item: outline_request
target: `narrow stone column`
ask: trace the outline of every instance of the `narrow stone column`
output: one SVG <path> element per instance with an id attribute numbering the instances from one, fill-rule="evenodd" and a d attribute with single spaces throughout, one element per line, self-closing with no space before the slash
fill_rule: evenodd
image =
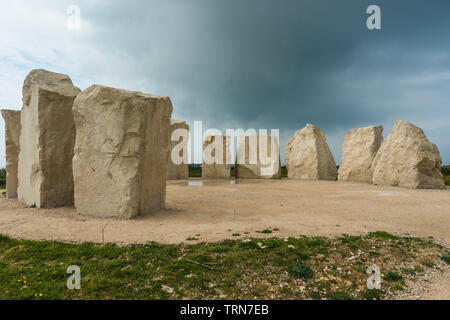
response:
<path id="1" fill-rule="evenodd" d="M 73 185 L 72 162 L 75 132 L 72 114 L 72 106 L 75 98 L 80 91 L 72 82 L 68 76 L 43 70 L 32 70 L 24 81 L 23 90 L 23 106 L 21 112 L 21 124 L 20 149 L 18 167 L 18 199 L 29 206 L 48 207 L 68 206 L 73 205 Z"/>
<path id="2" fill-rule="evenodd" d="M 205 138 L 203 146 L 203 153 L 202 176 L 203 179 L 229 179 L 231 172 L 231 164 L 230 141 L 230 136 L 222 135 L 210 135 Z"/>
<path id="3" fill-rule="evenodd" d="M 168 180 L 189 179 L 188 158 L 187 150 L 189 135 L 189 125 L 184 121 L 175 120 L 171 120 L 170 124 L 169 141 L 170 150 L 168 162 L 167 177 Z M 180 161 L 182 163 L 176 164 L 172 161 Z M 171 138 L 176 139 L 174 142 Z M 182 130 L 184 132 L 177 132 Z M 175 153 L 172 155 L 172 151 Z"/>
<path id="4" fill-rule="evenodd" d="M 20 147 L 20 143 L 19 141 L 21 128 L 20 121 L 20 111 L 14 110 L 1 110 L 3 117 L 5 121 L 5 142 L 6 164 L 6 182 L 7 198 L 17 198 L 18 178 L 18 162 Z"/>

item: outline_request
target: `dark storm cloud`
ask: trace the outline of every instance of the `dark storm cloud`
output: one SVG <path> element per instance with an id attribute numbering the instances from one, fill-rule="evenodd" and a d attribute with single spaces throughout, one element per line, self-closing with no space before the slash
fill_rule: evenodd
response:
<path id="1" fill-rule="evenodd" d="M 340 150 L 343 137 L 351 128 L 369 125 L 384 124 L 386 136 L 396 119 L 411 121 L 424 128 L 427 134 L 440 148 L 444 161 L 450 163 L 450 135 L 448 102 L 450 98 L 450 1 L 310 0 L 281 1 L 267 0 L 239 0 L 215 1 L 203 0 L 171 1 L 80 1 L 82 17 L 90 26 L 89 32 L 82 36 L 73 36 L 72 41 L 83 45 L 84 50 L 71 54 L 67 57 L 75 67 L 73 77 L 75 81 L 85 86 L 93 82 L 170 96 L 174 106 L 174 117 L 191 121 L 202 119 L 206 127 L 227 128 L 280 128 L 283 147 L 286 138 L 309 122 L 319 126 L 327 133 L 336 161 L 340 160 Z M 382 14 L 382 30 L 369 31 L 366 27 L 366 8 L 372 4 L 380 5 Z M 69 2 L 58 6 L 64 9 Z"/>

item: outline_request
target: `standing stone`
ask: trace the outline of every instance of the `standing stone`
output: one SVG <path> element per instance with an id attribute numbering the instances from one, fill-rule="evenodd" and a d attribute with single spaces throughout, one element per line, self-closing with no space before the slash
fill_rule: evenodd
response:
<path id="1" fill-rule="evenodd" d="M 75 206 L 78 213 L 100 217 L 114 217 L 130 219 L 139 215 L 145 215 L 151 211 L 165 207 L 167 168 L 169 152 L 169 130 L 172 107 L 170 98 L 95 85 L 78 94 L 73 106 L 73 113 L 76 130 L 76 138 L 73 162 L 73 168 L 75 188 Z"/>
<path id="2" fill-rule="evenodd" d="M 169 141 L 169 150 L 170 150 L 168 162 L 167 175 L 167 180 L 187 179 L 189 178 L 188 159 L 187 150 L 189 135 L 189 125 L 184 121 L 175 120 L 171 120 L 170 124 Z M 177 141 L 172 141 L 172 136 L 179 129 L 185 130 L 185 134 L 181 135 L 179 134 L 173 137 Z M 173 162 L 175 156 L 176 161 L 181 161 L 180 165 Z M 175 149 L 175 153 L 173 156 L 171 151 Z"/>
<path id="3" fill-rule="evenodd" d="M 75 129 L 72 114 L 72 108 L 73 102 L 80 90 L 72 84 L 71 80 L 68 76 L 43 70 L 32 70 L 24 81 L 23 90 L 23 106 L 21 112 L 21 122 L 20 149 L 18 167 L 18 194 L 19 200 L 30 206 L 34 205 L 39 208 L 48 207 L 68 206 L 73 205 L 73 186 L 72 161 L 75 136 Z"/>
<path id="4" fill-rule="evenodd" d="M 304 180 L 329 180 L 334 181 L 337 177 L 337 169 L 335 161 L 327 143 L 325 135 L 321 129 L 308 123 L 305 128 L 296 131 L 294 136 L 288 140 L 285 150 L 285 161 L 288 171 L 288 178 Z"/>
<path id="5" fill-rule="evenodd" d="M 388 136 L 383 142 L 372 164 L 373 170 L 373 183 L 377 185 L 397 186 L 416 189 L 444 189 L 445 187 L 441 170 L 442 161 L 437 146 L 428 140 L 422 129 L 410 123 L 399 120 L 395 124 L 392 130 Z"/>
<path id="6" fill-rule="evenodd" d="M 20 122 L 20 111 L 14 110 L 7 110 L 3 109 L 5 110 L 1 110 L 3 117 L 5 121 L 5 141 L 6 163 L 6 189 L 8 198 L 17 198 L 18 178 L 18 160 L 20 148 L 19 140 L 20 136 L 21 127 Z"/>
<path id="7" fill-rule="evenodd" d="M 362 182 L 372 183 L 372 171 L 371 166 L 374 158 L 383 140 L 382 134 L 383 130 L 383 126 L 369 126 L 369 127 L 354 129 L 350 131 L 344 139 L 343 150 L 343 156 L 339 167 L 338 178 L 339 181 Z"/>
<path id="8" fill-rule="evenodd" d="M 280 153 L 278 141 L 278 137 L 274 135 L 241 135 L 238 141 L 238 145 L 236 157 L 236 166 L 237 178 L 244 179 L 281 179 L 281 168 Z"/>
<path id="9" fill-rule="evenodd" d="M 231 171 L 231 164 L 230 141 L 230 136 L 222 135 L 209 135 L 205 137 L 203 145 L 203 153 L 202 176 L 203 179 L 229 179 Z"/>

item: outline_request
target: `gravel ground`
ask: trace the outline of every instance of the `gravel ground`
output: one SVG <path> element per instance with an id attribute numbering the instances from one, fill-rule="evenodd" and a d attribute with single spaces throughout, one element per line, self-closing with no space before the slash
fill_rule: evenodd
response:
<path id="1" fill-rule="evenodd" d="M 199 187 L 201 180 L 195 180 L 195 185 L 190 186 L 187 181 L 169 181 L 167 188 L 167 208 L 133 220 L 102 219 L 80 215 L 72 208 L 42 209 L 28 208 L 16 200 L 0 199 L 0 233 L 21 239 L 56 240 L 71 242 L 113 242 L 123 245 L 153 241 L 169 244 L 185 242 L 211 242 L 227 239 L 240 239 L 232 235 L 239 234 L 243 237 L 282 237 L 304 235 L 316 236 L 359 235 L 374 231 L 382 230 L 398 235 L 410 235 L 420 237 L 433 237 L 435 242 L 450 248 L 450 190 L 413 190 L 364 184 L 321 181 L 300 181 L 283 179 L 266 181 L 242 180 L 235 184 L 225 181 L 206 181 Z M 403 293 L 405 298 L 449 298 L 449 269 L 441 266 L 444 272 L 431 272 L 422 283 L 412 285 Z M 267 234 L 257 232 L 269 228 L 276 229 L 277 233 Z"/>
<path id="2" fill-rule="evenodd" d="M 395 295 L 389 297 L 389 299 L 398 300 L 450 300 L 450 266 L 442 261 L 440 264 L 428 270 L 425 274 L 420 276 L 417 280 L 407 280 L 405 291 L 401 292 L 397 291 Z"/>

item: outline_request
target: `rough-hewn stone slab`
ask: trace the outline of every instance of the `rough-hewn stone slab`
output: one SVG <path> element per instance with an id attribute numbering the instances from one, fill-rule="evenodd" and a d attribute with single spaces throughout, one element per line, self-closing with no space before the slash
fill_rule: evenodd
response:
<path id="1" fill-rule="evenodd" d="M 373 170 L 373 183 L 377 185 L 397 186 L 416 189 L 444 189 L 445 187 L 441 170 L 442 161 L 437 146 L 428 140 L 422 129 L 410 123 L 401 120 L 396 122 L 392 130 L 382 144 L 372 164 Z"/>
<path id="2" fill-rule="evenodd" d="M 3 117 L 5 121 L 5 142 L 6 164 L 6 189 L 8 198 L 17 198 L 18 178 L 18 160 L 20 148 L 20 143 L 19 141 L 21 128 L 20 121 L 20 111 L 14 110 L 5 110 L 1 110 Z"/>
<path id="3" fill-rule="evenodd" d="M 288 177 L 293 179 L 308 180 L 337 180 L 337 169 L 335 161 L 327 143 L 325 135 L 321 129 L 308 123 L 305 128 L 298 130 L 292 138 L 287 142 L 285 150 L 285 161 L 288 171 Z"/>
<path id="4" fill-rule="evenodd" d="M 359 182 L 363 182 L 372 183 L 372 170 L 371 166 L 374 158 L 383 140 L 382 134 L 383 130 L 383 126 L 369 126 L 369 127 L 354 129 L 349 132 L 344 139 L 343 148 L 343 154 L 338 173 L 338 181 Z"/>
<path id="5" fill-rule="evenodd" d="M 73 149 L 75 137 L 75 129 L 72 114 L 72 108 L 73 102 L 80 90 L 72 84 L 71 80 L 68 76 L 43 70 L 32 70 L 24 81 L 23 90 L 23 106 L 21 112 L 21 124 L 20 147 L 18 170 L 18 194 L 19 200 L 30 206 L 43 207 L 69 206 L 73 204 L 73 186 L 72 163 Z"/>
<path id="6" fill-rule="evenodd" d="M 281 178 L 281 170 L 280 153 L 278 141 L 278 137 L 271 135 L 240 135 L 238 142 L 238 146 L 236 154 L 236 167 L 237 177 L 241 179 L 277 179 Z"/>
<path id="7" fill-rule="evenodd" d="M 187 152 L 189 125 L 184 121 L 175 120 L 171 120 L 170 124 L 169 141 L 170 152 L 169 155 L 167 173 L 167 180 L 189 179 L 188 158 Z M 182 134 L 179 129 L 184 130 L 187 134 Z M 182 162 L 175 164 L 173 157 L 178 162 Z M 172 156 L 172 151 L 175 153 Z M 174 142 L 172 138 L 176 140 Z"/>
<path id="8" fill-rule="evenodd" d="M 76 130 L 76 138 L 73 162 L 75 189 L 75 207 L 79 213 L 93 216 L 106 217 L 132 218 L 165 207 L 167 164 L 169 153 L 169 130 L 172 107 L 170 98 L 94 85 L 80 93 L 74 103 L 73 113 Z"/>
<path id="9" fill-rule="evenodd" d="M 202 176 L 203 179 L 229 179 L 231 172 L 231 164 L 230 141 L 230 136 L 222 135 L 209 135 L 205 137 L 203 145 L 203 153 Z"/>

